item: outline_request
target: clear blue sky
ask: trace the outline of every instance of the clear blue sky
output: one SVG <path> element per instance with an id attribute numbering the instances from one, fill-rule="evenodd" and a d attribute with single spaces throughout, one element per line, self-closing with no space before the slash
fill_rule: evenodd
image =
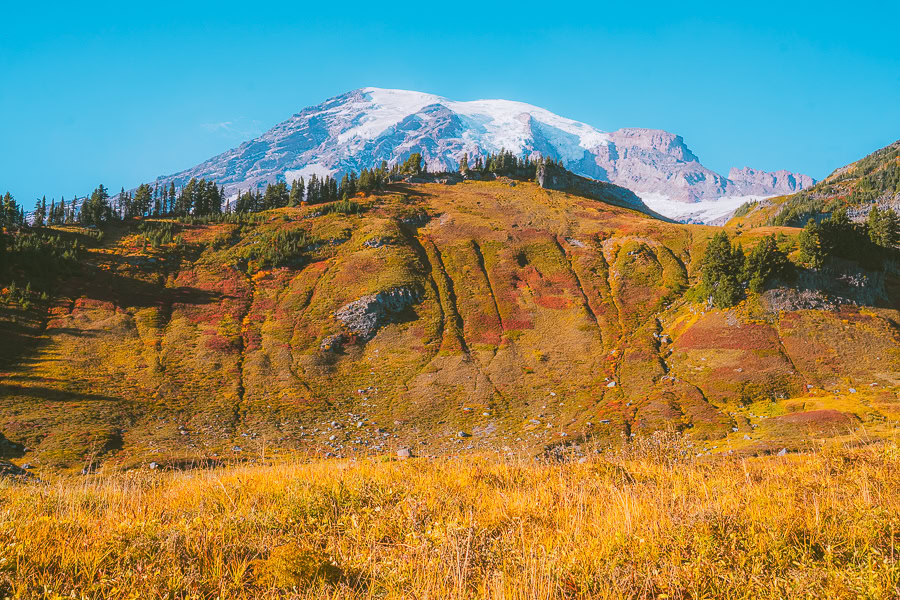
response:
<path id="1" fill-rule="evenodd" d="M 370 85 L 427 91 L 455 99 L 502 98 L 525 101 L 609 131 L 626 126 L 660 128 L 679 133 L 706 166 L 725 173 L 732 166 L 798 170 L 820 179 L 834 169 L 900 137 L 900 2 L 755 2 L 533 2 L 494 4 L 482 2 L 222 2 L 6 2 L 0 16 L 0 191 L 9 190 L 30 209 L 36 196 L 82 195 L 101 182 L 115 190 L 192 166 L 261 132 L 302 109 L 349 90 Z"/>

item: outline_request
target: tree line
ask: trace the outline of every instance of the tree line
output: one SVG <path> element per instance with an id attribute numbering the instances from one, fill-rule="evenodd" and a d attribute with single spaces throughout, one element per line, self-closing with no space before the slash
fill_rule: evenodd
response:
<path id="1" fill-rule="evenodd" d="M 866 267 L 878 268 L 884 265 L 884 261 L 896 252 L 896 247 L 900 241 L 900 218 L 895 211 L 873 206 L 865 223 L 855 223 L 850 220 L 845 209 L 838 209 L 820 223 L 811 218 L 797 237 L 797 259 L 800 266 L 815 270 L 821 269 L 830 258 L 841 258 L 855 261 Z M 765 238 L 746 256 L 740 244 L 734 243 L 724 230 L 715 235 L 707 246 L 701 264 L 701 292 L 720 308 L 735 306 L 748 292 L 760 294 L 771 281 L 789 277 L 794 266 L 788 257 L 788 250 L 793 248 L 784 235 L 777 237 L 773 234 Z"/>
<path id="2" fill-rule="evenodd" d="M 99 227 L 109 222 L 140 217 L 207 217 L 231 211 L 244 213 L 261 211 L 291 206 L 347 201 L 360 193 L 372 193 L 382 190 L 387 183 L 399 177 L 422 175 L 428 170 L 422 153 L 411 153 L 405 160 L 390 166 L 384 161 L 377 167 L 365 168 L 358 174 L 351 170 L 344 174 L 340 180 L 330 176 L 321 177 L 314 174 L 307 181 L 302 177 L 291 182 L 268 184 L 265 190 L 239 191 L 233 204 L 227 203 L 222 186 L 211 180 L 192 178 L 179 190 L 173 181 L 166 185 L 142 183 L 133 191 L 122 190 L 113 197 L 102 183 L 87 197 L 80 199 L 76 196 L 71 201 L 42 198 L 35 203 L 31 224 L 35 226 L 73 224 Z M 508 150 L 471 158 L 466 152 L 460 159 L 459 172 L 465 176 L 491 175 L 533 179 L 537 168 L 542 162 L 561 164 L 550 159 L 519 157 Z M 20 226 L 25 224 L 25 211 L 7 194 L 0 204 L 0 224 Z"/>

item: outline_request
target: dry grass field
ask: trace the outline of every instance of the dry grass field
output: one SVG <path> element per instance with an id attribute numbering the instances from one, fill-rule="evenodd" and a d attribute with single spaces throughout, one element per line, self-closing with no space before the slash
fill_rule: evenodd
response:
<path id="1" fill-rule="evenodd" d="M 103 476 L 50 476 L 45 482 L 0 482 L 0 591 L 8 598 L 421 598 L 553 599 L 558 598 L 896 598 L 900 593 L 900 453 L 896 439 L 876 443 L 832 444 L 810 453 L 748 457 L 721 455 L 696 457 L 680 435 L 655 433 L 618 452 L 591 453 L 581 461 L 551 463 L 487 455 L 465 457 L 312 461 L 291 460 L 216 469 L 173 472 L 139 470 Z"/>

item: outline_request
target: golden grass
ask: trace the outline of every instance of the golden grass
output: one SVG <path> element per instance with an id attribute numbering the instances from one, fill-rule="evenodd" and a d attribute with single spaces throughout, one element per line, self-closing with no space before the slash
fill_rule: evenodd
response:
<path id="1" fill-rule="evenodd" d="M 743 459 L 723 457 L 701 461 L 685 457 L 678 438 L 657 435 L 618 455 L 598 455 L 584 463 L 547 464 L 494 457 L 294 463 L 175 473 L 136 472 L 89 478 L 64 477 L 44 484 L 0 484 L 0 590 L 9 598 L 622 598 L 895 598 L 900 592 L 900 449 L 895 440 L 856 448 L 834 447 L 810 454 Z"/>

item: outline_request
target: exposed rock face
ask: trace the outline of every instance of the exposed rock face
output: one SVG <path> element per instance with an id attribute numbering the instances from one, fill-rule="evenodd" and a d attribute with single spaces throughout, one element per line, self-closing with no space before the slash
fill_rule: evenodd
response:
<path id="1" fill-rule="evenodd" d="M 727 179 L 701 165 L 698 159 L 685 144 L 682 137 L 661 130 L 626 128 L 610 133 L 610 144 L 595 151 L 595 163 L 603 172 L 595 174 L 584 174 L 612 182 L 632 190 L 638 194 L 658 194 L 677 201 L 690 202 L 730 195 L 731 187 Z"/>
<path id="2" fill-rule="evenodd" d="M 421 300 L 422 291 L 412 287 L 399 287 L 374 294 L 366 295 L 344 306 L 335 312 L 335 317 L 340 321 L 353 333 L 363 340 L 371 339 L 379 328 L 390 322 L 398 315 Z"/>
<path id="3" fill-rule="evenodd" d="M 808 176 L 783 170 L 768 172 L 747 167 L 741 169 L 731 168 L 728 178 L 741 190 L 742 195 L 762 195 L 774 192 L 779 195 L 794 193 L 815 184 L 815 180 Z"/>
<path id="4" fill-rule="evenodd" d="M 750 169 L 732 170 L 735 181 L 705 168 L 680 136 L 662 130 L 627 128 L 608 133 L 528 104 L 503 100 L 460 102 L 421 92 L 364 88 L 338 96 L 316 106 L 307 108 L 260 136 L 191 169 L 157 179 L 157 184 L 183 186 L 193 177 L 210 179 L 223 186 L 227 194 L 314 174 L 339 176 L 346 171 L 372 167 L 385 161 L 391 165 L 404 160 L 414 151 L 422 154 L 430 171 L 451 171 L 457 169 L 464 152 L 471 158 L 506 149 L 520 155 L 554 157 L 576 174 L 626 187 L 650 203 L 649 196 L 680 202 L 712 201 L 722 197 L 752 194 L 773 195 L 794 191 L 813 183 L 809 177 L 781 171 L 771 174 Z"/>

